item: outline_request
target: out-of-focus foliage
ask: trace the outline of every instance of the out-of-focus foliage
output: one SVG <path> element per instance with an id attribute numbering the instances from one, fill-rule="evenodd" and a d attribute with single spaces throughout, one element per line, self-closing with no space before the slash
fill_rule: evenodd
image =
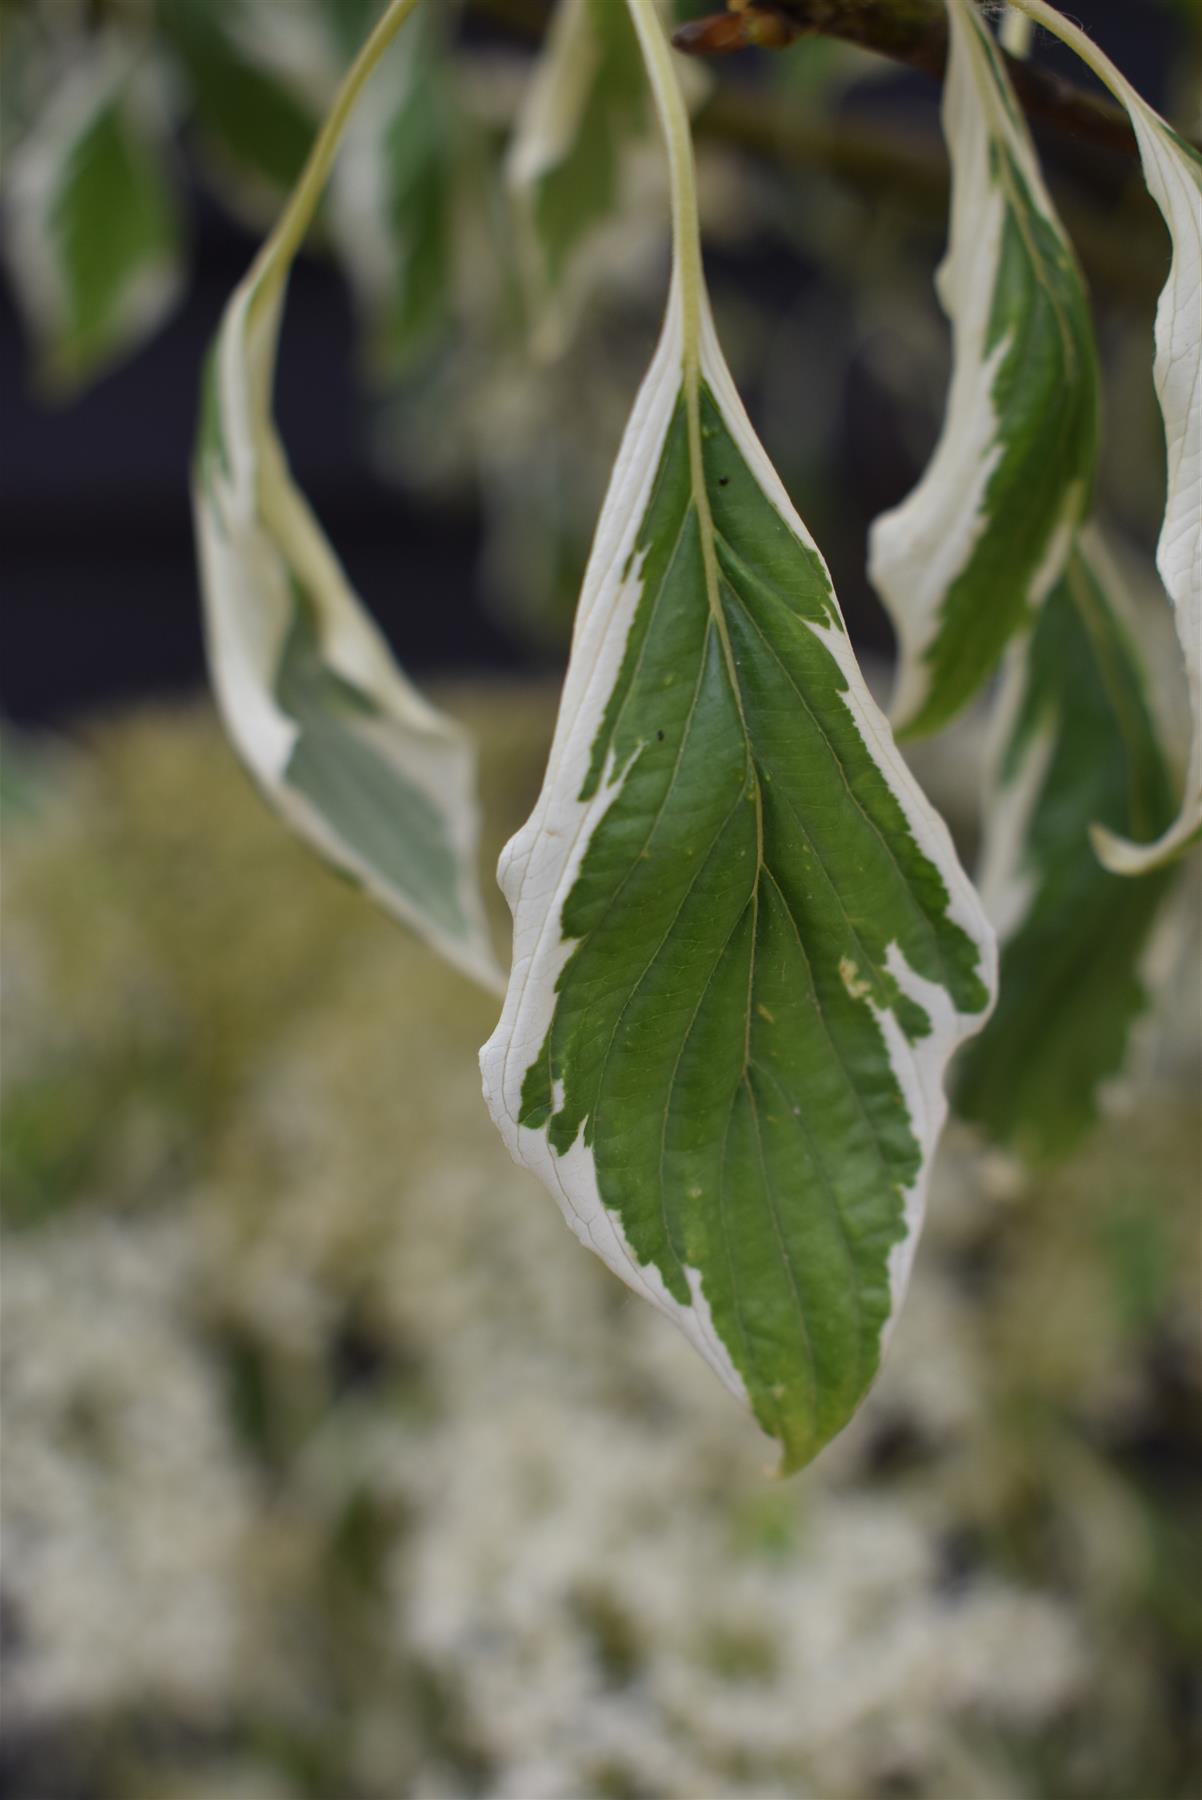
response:
<path id="1" fill-rule="evenodd" d="M 1013 649 L 996 709 L 998 742 L 984 809 L 983 897 L 1003 943 L 998 1007 L 957 1070 L 956 1103 L 961 1116 L 980 1122 L 994 1139 L 1039 1162 L 1073 1149 L 1096 1120 L 1106 1081 L 1122 1072 L 1133 1024 L 1147 1009 L 1158 940 L 1174 878 L 1169 870 L 1135 882 L 1110 874 L 1088 850 L 1091 830 L 1102 825 L 1150 839 L 1173 817 L 1172 787 L 1154 723 L 1139 652 L 1127 621 L 1121 579 L 1090 532 L 1024 638 Z"/>
<path id="2" fill-rule="evenodd" d="M 952 1135 L 936 1182 L 926 1247 L 885 1373 L 861 1416 L 800 1485 L 765 1482 L 763 1442 L 670 1327 L 582 1255 L 535 1183 L 510 1165 L 479 1105 L 473 1054 L 493 1009 L 279 835 L 221 750 L 211 718 L 173 713 L 93 729 L 82 749 L 12 760 L 18 790 L 6 824 L 4 1241 L 5 1775 L 13 1791 L 180 1800 L 395 1800 L 395 1795 L 746 1797 L 908 1795 L 920 1800 L 1185 1800 L 1198 1772 L 1190 1704 L 1202 1635 L 1196 1597 L 1198 1364 L 1196 1050 L 1173 1049 L 1137 1112 L 1110 1125 L 1061 1173 L 1027 1179 Z M 526 812 L 540 773 L 551 695 L 459 699 L 480 737 L 497 836 Z M 1183 978 L 1176 1045 L 1193 1038 Z"/>
<path id="3" fill-rule="evenodd" d="M 246 277 L 230 297 L 210 356 L 194 471 L 194 508 L 211 678 L 231 738 L 266 797 L 314 848 L 456 964 L 498 990 L 504 981 L 485 927 L 479 885 L 474 751 L 452 722 L 427 703 L 395 660 L 290 472 L 274 421 L 272 380 L 289 274 L 324 187 L 348 108 L 344 103 L 324 128 L 296 190 Z M 386 49 L 387 37 L 376 33 L 354 66 L 344 93 L 352 101 Z M 402 0 L 389 16 L 403 24 L 416 0 Z"/>
<path id="4" fill-rule="evenodd" d="M 1182 1012 L 1136 1114 L 1107 1123 L 1067 1168 L 1028 1178 L 953 1133 L 935 1186 L 929 1242 L 887 1372 L 864 1414 L 800 1489 L 766 1488 L 761 1446 L 663 1325 L 612 1288 L 496 1146 L 481 1112 L 472 1055 L 493 1013 L 280 841 L 230 774 L 208 720 L 175 717 L 99 730 L 86 753 L 4 760 L 9 885 L 5 1051 L 6 1756 L 16 1790 L 178 1800 L 425 1796 L 785 1795 L 1173 1800 L 1194 1790 L 1199 1750 L 1188 1725 L 1202 1635 L 1195 1599 L 1196 1308 L 1196 1020 Z M 429 152 L 438 130 L 402 142 L 398 178 L 424 277 L 446 255 L 449 316 L 427 336 L 428 303 L 397 308 L 391 236 L 355 277 L 378 357 L 380 452 L 425 491 L 484 494 L 495 591 L 537 634 L 563 636 L 607 464 L 643 363 L 662 289 L 662 192 L 642 186 L 573 341 L 536 382 L 494 152 L 513 122 L 529 57 L 472 48 L 439 65 L 456 123 L 454 168 Z M 942 163 L 842 112 L 887 65 L 808 44 L 724 93 L 703 136 L 702 197 L 723 331 L 772 453 L 842 570 L 860 564 L 862 528 L 831 460 L 858 408 L 913 466 L 856 469 L 893 500 L 930 445 L 947 356 L 927 290 L 942 228 Z M 238 213 L 266 223 L 372 0 L 208 7 L 4 5 L 3 138 L 17 143 L 69 67 L 117 36 L 159 71 L 193 168 Z M 1147 377 L 1146 219 L 1125 204 L 1113 217 L 1065 209 L 1102 307 L 1110 370 L 1136 367 L 1114 406 L 1103 501 L 1145 538 L 1154 508 L 1157 422 Z M 537 781 L 542 699 L 477 702 L 496 837 L 523 814 Z M 926 763 L 922 778 L 971 841 L 973 729 Z M 429 172 L 453 195 L 454 230 L 430 249 Z M 1168 988 L 1186 1009 L 1199 985 L 1192 964 Z M 260 96 L 223 127 L 224 93 Z"/>

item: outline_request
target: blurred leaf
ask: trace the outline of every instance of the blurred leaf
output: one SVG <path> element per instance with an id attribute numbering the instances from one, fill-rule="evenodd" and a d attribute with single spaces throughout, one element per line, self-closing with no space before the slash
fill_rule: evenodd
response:
<path id="1" fill-rule="evenodd" d="M 451 76 L 447 65 L 446 10 L 440 13 L 424 9 L 391 48 L 349 126 L 333 177 L 330 226 L 338 252 L 355 285 L 364 314 L 372 361 L 391 374 L 402 370 L 448 326 L 452 285 L 455 194 L 454 167 L 459 137 Z"/>
<path id="2" fill-rule="evenodd" d="M 271 415 L 271 389 L 287 272 L 317 206 L 341 133 L 362 86 L 415 0 L 396 0 L 354 65 L 282 220 L 227 307 L 211 360 L 196 467 L 195 500 L 212 679 L 231 737 L 269 799 L 302 836 L 460 967 L 490 987 L 502 980 L 487 935 L 475 864 L 477 830 L 472 749 L 459 728 L 427 704 L 395 665 L 387 645 L 352 590 L 329 544 L 290 475 Z"/>
<path id="3" fill-rule="evenodd" d="M 136 69 L 131 51 L 113 41 L 88 58 L 53 94 L 9 160 L 7 257 L 14 288 L 37 349 L 41 374 L 53 390 L 77 388 L 136 345 L 157 327 L 178 296 L 181 278 L 182 226 L 170 171 L 166 122 L 148 69 Z"/>
<path id="4" fill-rule="evenodd" d="M 1136 649 L 1107 590 L 1114 576 L 1091 538 L 1045 603 L 1031 634 L 1013 650 L 999 709 L 1005 723 L 993 793 L 987 806 L 983 895 L 1003 943 L 999 1002 L 993 1017 L 960 1066 L 955 1102 L 961 1115 L 984 1126 L 995 1140 L 1039 1161 L 1068 1154 L 1095 1122 L 1102 1085 L 1121 1071 L 1132 1027 L 1148 1003 L 1141 968 L 1172 876 L 1130 881 L 1109 874 L 1091 853 L 1088 832 L 1097 820 L 1116 830 L 1155 831 L 1172 813 L 1171 784 L 1148 705 Z"/>
<path id="5" fill-rule="evenodd" d="M 308 0 L 324 18 L 343 61 L 349 64 L 362 46 L 384 10 L 383 0 Z"/>
<path id="6" fill-rule="evenodd" d="M 569 330 L 566 302 L 585 247 L 619 205 L 624 149 L 646 124 L 647 108 L 638 50 L 625 5 L 606 0 L 559 0 L 539 62 L 535 67 L 509 155 L 507 170 L 537 341 L 547 354 L 558 350 Z"/>
<path id="7" fill-rule="evenodd" d="M 898 728 L 916 735 L 936 729 L 955 715 L 992 674 L 1011 636 L 1024 626 L 1061 574 L 1092 489 L 1097 431 L 1097 372 L 1089 308 L 1079 269 L 1043 183 L 1034 146 L 988 27 L 971 0 L 949 0 L 950 50 L 942 119 L 954 176 L 949 250 L 937 278 L 940 297 L 953 326 L 954 364 L 945 422 L 934 455 L 918 486 L 901 505 L 876 521 L 871 536 L 870 573 L 898 631 L 900 660 L 893 714 Z"/>
<path id="8" fill-rule="evenodd" d="M 180 60 L 197 122 L 209 144 L 233 172 L 254 178 L 276 192 L 289 189 L 296 180 L 313 139 L 318 119 L 307 103 L 282 82 L 275 71 L 253 61 L 244 35 L 239 35 L 240 18 L 251 0 L 158 0 L 162 33 Z"/>

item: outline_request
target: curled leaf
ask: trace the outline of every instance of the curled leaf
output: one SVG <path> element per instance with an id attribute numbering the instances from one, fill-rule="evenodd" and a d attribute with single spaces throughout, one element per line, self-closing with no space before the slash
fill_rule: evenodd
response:
<path id="1" fill-rule="evenodd" d="M 271 416 L 271 389 L 287 272 L 319 197 L 346 118 L 367 75 L 416 0 L 394 0 L 347 79 L 289 207 L 226 310 L 211 358 L 195 472 L 195 507 L 210 667 L 218 701 L 233 742 L 267 797 L 304 838 L 458 966 L 490 987 L 502 984 L 485 925 L 475 866 L 477 828 L 472 749 L 456 725 L 426 703 L 394 662 L 385 641 L 361 605 L 289 471 Z"/>

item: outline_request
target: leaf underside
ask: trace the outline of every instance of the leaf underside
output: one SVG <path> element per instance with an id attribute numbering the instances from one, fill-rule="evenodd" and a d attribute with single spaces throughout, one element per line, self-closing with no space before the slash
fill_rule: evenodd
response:
<path id="1" fill-rule="evenodd" d="M 517 1136 L 542 1132 L 560 1160 L 580 1138 L 593 1159 L 597 1189 L 639 1265 L 654 1267 L 676 1308 L 701 1307 L 763 1427 L 782 1442 L 787 1467 L 800 1467 L 846 1422 L 877 1369 L 882 1329 L 895 1304 L 893 1254 L 911 1232 L 906 1195 L 921 1187 L 929 1119 L 917 1121 L 905 1069 L 934 1027 L 927 996 L 964 1018 L 987 1007 L 980 943 L 952 919 L 944 876 L 922 849 L 847 700 L 849 682 L 834 652 L 843 626 L 820 555 L 793 532 L 759 485 L 707 388 L 700 395 L 704 505 L 699 507 L 683 398 L 676 406 L 627 575 L 642 592 L 578 799 L 596 822 L 557 921 L 570 952 L 556 982 L 552 1023 L 522 1079 Z M 711 516 L 715 582 L 706 568 Z"/>
<path id="2" fill-rule="evenodd" d="M 239 291 L 227 312 L 207 379 L 195 482 L 209 658 L 215 688 L 235 745 L 266 796 L 319 853 L 475 978 L 492 987 L 500 984 L 483 917 L 474 863 L 476 822 L 471 749 L 451 723 L 425 704 L 407 682 L 353 592 L 287 469 L 264 401 L 263 358 L 273 355 L 276 318 L 254 318 L 254 285 Z"/>

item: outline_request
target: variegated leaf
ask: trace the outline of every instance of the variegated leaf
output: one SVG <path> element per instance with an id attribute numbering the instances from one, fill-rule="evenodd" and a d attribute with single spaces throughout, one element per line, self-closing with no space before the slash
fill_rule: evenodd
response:
<path id="1" fill-rule="evenodd" d="M 623 0 L 559 0 L 518 124 L 507 164 L 519 252 L 535 326 L 534 341 L 542 354 L 555 354 L 565 339 L 588 248 L 597 244 L 598 231 L 617 209 L 630 147 L 649 118 L 636 41 Z"/>
<path id="2" fill-rule="evenodd" d="M 228 177 L 227 191 L 244 202 L 287 192 L 297 179 L 317 127 L 318 109 L 295 83 L 284 79 L 278 69 L 254 54 L 246 29 L 255 0 L 159 0 L 158 13 L 164 37 L 182 65 L 195 115 L 206 144 Z M 284 22 L 275 17 L 277 31 Z"/>
<path id="3" fill-rule="evenodd" d="M 1157 552 L 1158 569 L 1174 605 L 1178 632 L 1184 652 L 1193 719 L 1193 732 L 1182 803 L 1175 820 L 1152 842 L 1136 842 L 1103 828 L 1097 835 L 1098 850 L 1108 867 L 1121 874 L 1139 874 L 1172 859 L 1202 837 L 1202 156 L 1140 97 L 1111 61 L 1082 31 L 1041 0 L 1021 0 L 1022 9 L 1074 49 L 1126 108 L 1137 140 L 1146 183 L 1171 235 L 1172 255 L 1168 279 L 1161 295 L 1156 318 L 1154 379 L 1165 426 L 1167 453 L 1166 509 Z"/>
<path id="4" fill-rule="evenodd" d="M 159 324 L 178 296 L 181 274 L 182 229 L 171 171 L 167 120 L 149 68 L 139 68 L 133 55 L 113 40 L 63 82 L 12 155 L 7 170 L 7 230 L 10 274 L 39 355 L 42 375 L 52 389 L 78 386 L 135 346 Z"/>
<path id="5" fill-rule="evenodd" d="M 449 320 L 448 295 L 452 280 L 455 196 L 453 175 L 459 126 L 446 59 L 446 11 L 424 11 L 390 48 L 382 69 L 350 123 L 332 183 L 330 229 L 340 257 L 355 286 L 367 329 L 369 353 L 377 366 L 391 372 L 402 370 L 428 349 Z"/>
<path id="6" fill-rule="evenodd" d="M 481 1054 L 487 1102 L 515 1158 L 541 1174 L 576 1233 L 630 1285 L 667 1313 L 782 1447 L 787 1468 L 804 1465 L 849 1418 L 872 1379 L 912 1258 L 930 1160 L 944 1115 L 943 1072 L 955 1045 L 983 1022 L 993 982 L 993 939 L 945 831 L 901 761 L 852 655 L 826 568 L 747 421 L 714 335 L 703 288 L 688 124 L 651 0 L 630 0 L 671 152 L 677 237 L 673 282 L 663 335 L 631 417 L 596 535 L 546 780 L 534 813 L 503 854 L 500 877 L 515 918 L 515 962 L 501 1022 Z"/>
<path id="7" fill-rule="evenodd" d="M 1147 702 L 1135 642 L 1119 611 L 1115 574 L 1092 533 L 1086 535 L 1027 637 L 1012 647 L 999 703 L 998 747 L 986 824 L 982 895 L 1002 941 L 999 1003 L 987 1027 L 965 1055 L 956 1085 L 956 1110 L 983 1125 L 995 1140 L 1037 1161 L 1069 1153 L 1095 1120 L 1102 1087 L 1121 1071 L 1133 1025 L 1148 1002 L 1142 968 L 1173 871 L 1163 871 L 1133 882 L 1103 870 L 1090 850 L 1089 832 L 1095 820 L 1121 832 L 1154 835 L 1173 814 L 1172 787 Z"/>
<path id="8" fill-rule="evenodd" d="M 416 0 L 394 0 L 348 78 L 287 211 L 227 308 L 212 355 L 195 474 L 195 506 L 210 665 L 216 694 L 233 742 L 267 797 L 302 836 L 460 967 L 490 987 L 502 984 L 487 935 L 477 878 L 473 755 L 459 728 L 425 702 L 396 666 L 289 473 L 271 416 L 271 388 L 287 271 L 323 188 L 343 125 L 366 77 Z"/>
<path id="9" fill-rule="evenodd" d="M 1008 642 L 1059 578 L 1091 492 L 1097 436 L 1097 372 L 1088 304 L 1080 272 L 1043 183 L 1033 146 L 996 46 L 973 0 L 948 0 L 950 45 L 943 117 L 954 182 L 949 248 L 937 280 L 941 301 L 952 323 L 954 363 L 945 421 L 932 461 L 917 487 L 897 509 L 876 520 L 870 543 L 870 573 L 898 632 L 900 660 L 893 714 L 898 730 L 913 735 L 935 730 L 956 714 L 993 672 Z"/>

